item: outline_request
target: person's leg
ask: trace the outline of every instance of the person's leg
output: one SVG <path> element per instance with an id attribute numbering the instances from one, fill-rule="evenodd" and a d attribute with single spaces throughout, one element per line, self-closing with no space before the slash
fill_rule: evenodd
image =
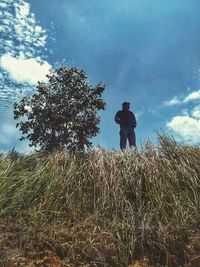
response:
<path id="1" fill-rule="evenodd" d="M 127 129 L 121 129 L 120 132 L 120 146 L 121 150 L 122 150 L 126 149 L 126 145 L 128 134 L 128 133 Z"/>
<path id="2" fill-rule="evenodd" d="M 128 128 L 128 136 L 129 146 L 132 147 L 136 147 L 136 138 L 134 129 L 130 128 L 129 130 Z"/>

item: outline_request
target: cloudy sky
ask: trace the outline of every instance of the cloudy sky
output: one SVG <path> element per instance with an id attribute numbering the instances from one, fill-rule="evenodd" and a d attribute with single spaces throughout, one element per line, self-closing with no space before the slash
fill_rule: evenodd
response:
<path id="1" fill-rule="evenodd" d="M 84 0 L 31 0 L 27 1 L 19 0 L 0 0 L 0 140 L 0 151 L 8 151 L 14 146 L 18 151 L 27 152 L 29 148 L 26 142 L 18 141 L 20 134 L 16 129 L 12 113 L 12 104 L 23 96 L 34 92 L 37 81 L 44 80 L 46 74 L 50 68 L 64 62 L 68 66 L 75 66 L 85 70 L 91 83 L 95 84 L 101 81 L 106 84 L 106 89 L 103 97 L 107 103 L 107 109 L 101 113 L 101 133 L 95 138 L 94 143 L 109 148 L 118 148 L 119 138 L 118 127 L 113 120 L 115 113 L 120 109 L 122 101 L 129 101 L 138 121 L 138 126 L 136 130 L 138 147 L 147 137 L 156 143 L 156 132 L 163 130 L 174 136 L 178 141 L 191 144 L 200 144 L 200 0 L 100 0 Z"/>

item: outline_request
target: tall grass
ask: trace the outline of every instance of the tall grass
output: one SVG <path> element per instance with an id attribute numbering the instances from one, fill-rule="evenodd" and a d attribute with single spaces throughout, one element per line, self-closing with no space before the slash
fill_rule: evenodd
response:
<path id="1" fill-rule="evenodd" d="M 199 231 L 200 219 L 200 147 L 177 144 L 172 138 L 163 134 L 158 134 L 159 145 L 157 146 L 147 141 L 139 153 L 135 148 L 125 152 L 100 149 L 91 150 L 86 155 L 71 154 L 66 151 L 56 151 L 48 155 L 37 153 L 28 156 L 18 155 L 12 158 L 9 154 L 0 156 L 0 213 L 2 220 L 9 222 L 14 220 L 27 230 L 22 231 L 19 243 L 22 251 L 26 251 L 28 247 L 36 251 L 51 247 L 64 261 L 67 259 L 74 263 L 79 262 L 86 262 L 100 266 L 127 266 L 136 260 L 147 257 L 152 267 L 159 263 L 163 266 L 182 266 L 190 261 L 193 238 Z"/>

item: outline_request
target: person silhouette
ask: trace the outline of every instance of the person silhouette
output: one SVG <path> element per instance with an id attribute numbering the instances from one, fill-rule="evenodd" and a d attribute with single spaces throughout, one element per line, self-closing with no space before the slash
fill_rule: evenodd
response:
<path id="1" fill-rule="evenodd" d="M 137 124 L 136 119 L 134 113 L 129 110 L 130 108 L 130 104 L 129 102 L 126 102 L 122 103 L 122 110 L 119 110 L 116 114 L 114 119 L 116 123 L 120 125 L 120 133 L 119 131 L 120 137 L 120 146 L 121 150 L 125 150 L 126 148 L 127 139 L 128 139 L 130 148 L 131 147 L 136 147 L 136 138 L 134 129 L 135 129 Z"/>

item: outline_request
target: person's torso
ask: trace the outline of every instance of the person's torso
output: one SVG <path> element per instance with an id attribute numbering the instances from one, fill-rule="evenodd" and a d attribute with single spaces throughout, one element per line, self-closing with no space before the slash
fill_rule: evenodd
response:
<path id="1" fill-rule="evenodd" d="M 120 121 L 120 125 L 121 127 L 125 127 L 129 128 L 130 127 L 134 127 L 134 116 L 132 112 L 128 110 L 121 110 L 120 112 L 119 110 Z"/>

